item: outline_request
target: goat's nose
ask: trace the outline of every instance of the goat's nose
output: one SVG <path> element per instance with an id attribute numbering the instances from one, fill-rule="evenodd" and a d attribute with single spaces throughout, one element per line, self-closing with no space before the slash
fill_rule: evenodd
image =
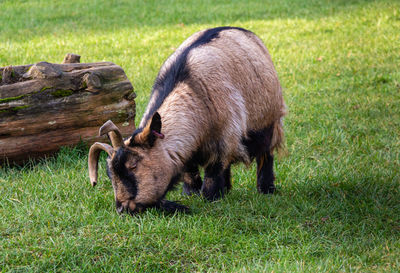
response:
<path id="1" fill-rule="evenodd" d="M 118 213 L 119 214 L 120 214 L 124 211 L 124 207 L 122 205 L 116 208 L 116 209 Z"/>
<path id="2" fill-rule="evenodd" d="M 116 202 L 116 207 L 117 213 L 121 214 L 124 210 L 125 208 L 122 204 L 121 202 L 117 201 Z"/>

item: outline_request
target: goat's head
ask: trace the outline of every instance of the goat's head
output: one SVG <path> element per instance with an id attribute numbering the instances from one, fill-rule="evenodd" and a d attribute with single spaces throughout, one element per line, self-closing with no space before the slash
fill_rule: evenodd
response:
<path id="1" fill-rule="evenodd" d="M 161 131 L 161 116 L 156 112 L 145 128 L 136 133 L 130 138 L 124 141 L 120 132 L 114 123 L 108 121 L 100 128 L 99 133 L 101 135 L 107 134 L 111 142 L 112 146 L 104 143 L 97 142 L 92 145 L 89 152 L 89 174 L 92 187 L 97 184 L 99 152 L 104 151 L 108 154 L 107 163 L 107 173 L 112 183 L 114 191 L 116 208 L 118 213 L 126 212 L 131 213 L 140 212 L 149 207 L 160 207 L 170 211 L 185 210 L 188 208 L 178 204 L 164 200 L 162 200 L 170 186 L 176 178 L 171 171 L 173 168 L 169 164 L 165 152 L 162 148 L 161 139 L 165 138 Z"/>

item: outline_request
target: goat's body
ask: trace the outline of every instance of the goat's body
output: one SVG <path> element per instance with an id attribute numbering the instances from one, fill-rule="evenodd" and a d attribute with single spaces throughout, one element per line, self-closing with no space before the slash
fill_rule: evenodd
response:
<path id="1" fill-rule="evenodd" d="M 222 27 L 201 31 L 191 36 L 165 61 L 155 81 L 149 103 L 138 129 L 133 133 L 132 137 L 124 141 L 117 127 L 109 120 L 100 129 L 100 134 L 108 134 L 112 145 L 101 143 L 92 144 L 89 154 L 89 171 L 92 185 L 97 184 L 97 169 L 100 151 L 105 151 L 110 155 L 107 159 L 108 173 L 114 189 L 117 212 L 127 211 L 133 213 L 142 211 L 148 207 L 159 207 L 171 211 L 185 211 L 187 207 L 164 200 L 165 195 L 179 179 L 184 179 L 184 193 L 201 192 L 206 199 L 213 200 L 222 197 L 225 192 L 230 189 L 230 165 L 236 162 L 250 163 L 255 157 L 257 164 L 257 188 L 260 193 L 271 193 L 275 190 L 273 168 L 273 151 L 281 145 L 283 134 L 281 120 L 285 112 L 285 106 L 278 77 L 268 52 L 260 39 L 251 32 L 240 28 Z M 204 167 L 204 179 L 200 178 L 199 165 Z"/>
<path id="2" fill-rule="evenodd" d="M 194 163 L 207 166 L 220 162 L 224 168 L 233 162 L 241 161 L 246 163 L 250 162 L 251 157 L 257 156 L 250 152 L 246 143 L 251 132 L 258 132 L 269 128 L 273 131 L 269 146 L 261 150 L 272 150 L 281 144 L 282 136 L 281 119 L 285 111 L 280 84 L 268 51 L 257 36 L 246 30 L 234 28 L 222 28 L 198 32 L 190 37 L 169 57 L 160 70 L 148 107 L 140 126 L 143 127 L 154 112 L 158 111 L 162 118 L 162 131 L 166 138 L 160 143 L 177 168 L 178 173 L 185 165 Z M 172 80 L 168 78 L 168 73 L 175 73 L 180 74 Z M 166 86 L 174 87 L 168 91 Z M 201 39 L 208 39 L 204 44 Z"/>

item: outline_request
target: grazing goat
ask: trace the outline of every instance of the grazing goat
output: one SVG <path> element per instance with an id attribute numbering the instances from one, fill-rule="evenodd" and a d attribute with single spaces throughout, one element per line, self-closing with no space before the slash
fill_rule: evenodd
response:
<path id="1" fill-rule="evenodd" d="M 231 188 L 230 168 L 232 163 L 243 162 L 249 165 L 255 157 L 257 164 L 257 190 L 262 193 L 274 193 L 273 154 L 274 150 L 282 145 L 283 137 L 282 118 L 286 112 L 278 77 L 269 53 L 260 39 L 253 33 L 245 29 L 233 27 L 218 27 L 197 32 L 186 40 L 163 64 L 154 83 L 150 100 L 139 126 L 130 138 L 124 141 L 117 127 L 110 120 L 100 128 L 100 134 L 108 134 L 112 144 L 98 143 L 93 144 L 89 152 L 89 169 L 90 179 L 93 186 L 97 183 L 97 170 L 100 151 L 106 151 L 109 156 L 107 160 L 107 172 L 114 188 L 116 207 L 119 213 L 126 211 L 130 213 L 140 212 L 149 207 L 159 207 L 170 211 L 187 210 L 185 206 L 164 199 L 167 192 L 178 182 L 184 180 L 184 193 L 200 193 L 209 200 L 218 199 Z M 200 177 L 199 166 L 204 167 L 204 180 Z"/>

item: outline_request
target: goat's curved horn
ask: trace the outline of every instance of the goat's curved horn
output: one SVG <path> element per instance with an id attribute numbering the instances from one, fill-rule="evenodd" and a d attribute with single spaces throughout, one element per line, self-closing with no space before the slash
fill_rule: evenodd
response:
<path id="1" fill-rule="evenodd" d="M 89 172 L 89 176 L 91 184 L 93 187 L 97 184 L 98 168 L 98 164 L 99 156 L 101 151 L 105 151 L 111 157 L 114 151 L 112 147 L 110 145 L 103 143 L 96 142 L 90 147 L 88 161 Z"/>
<path id="2" fill-rule="evenodd" d="M 101 136 L 105 134 L 109 133 L 109 135 L 112 145 L 114 149 L 117 149 L 124 145 L 122 135 L 119 130 L 117 126 L 110 120 L 107 121 L 107 122 L 102 125 L 99 131 L 99 135 Z"/>

